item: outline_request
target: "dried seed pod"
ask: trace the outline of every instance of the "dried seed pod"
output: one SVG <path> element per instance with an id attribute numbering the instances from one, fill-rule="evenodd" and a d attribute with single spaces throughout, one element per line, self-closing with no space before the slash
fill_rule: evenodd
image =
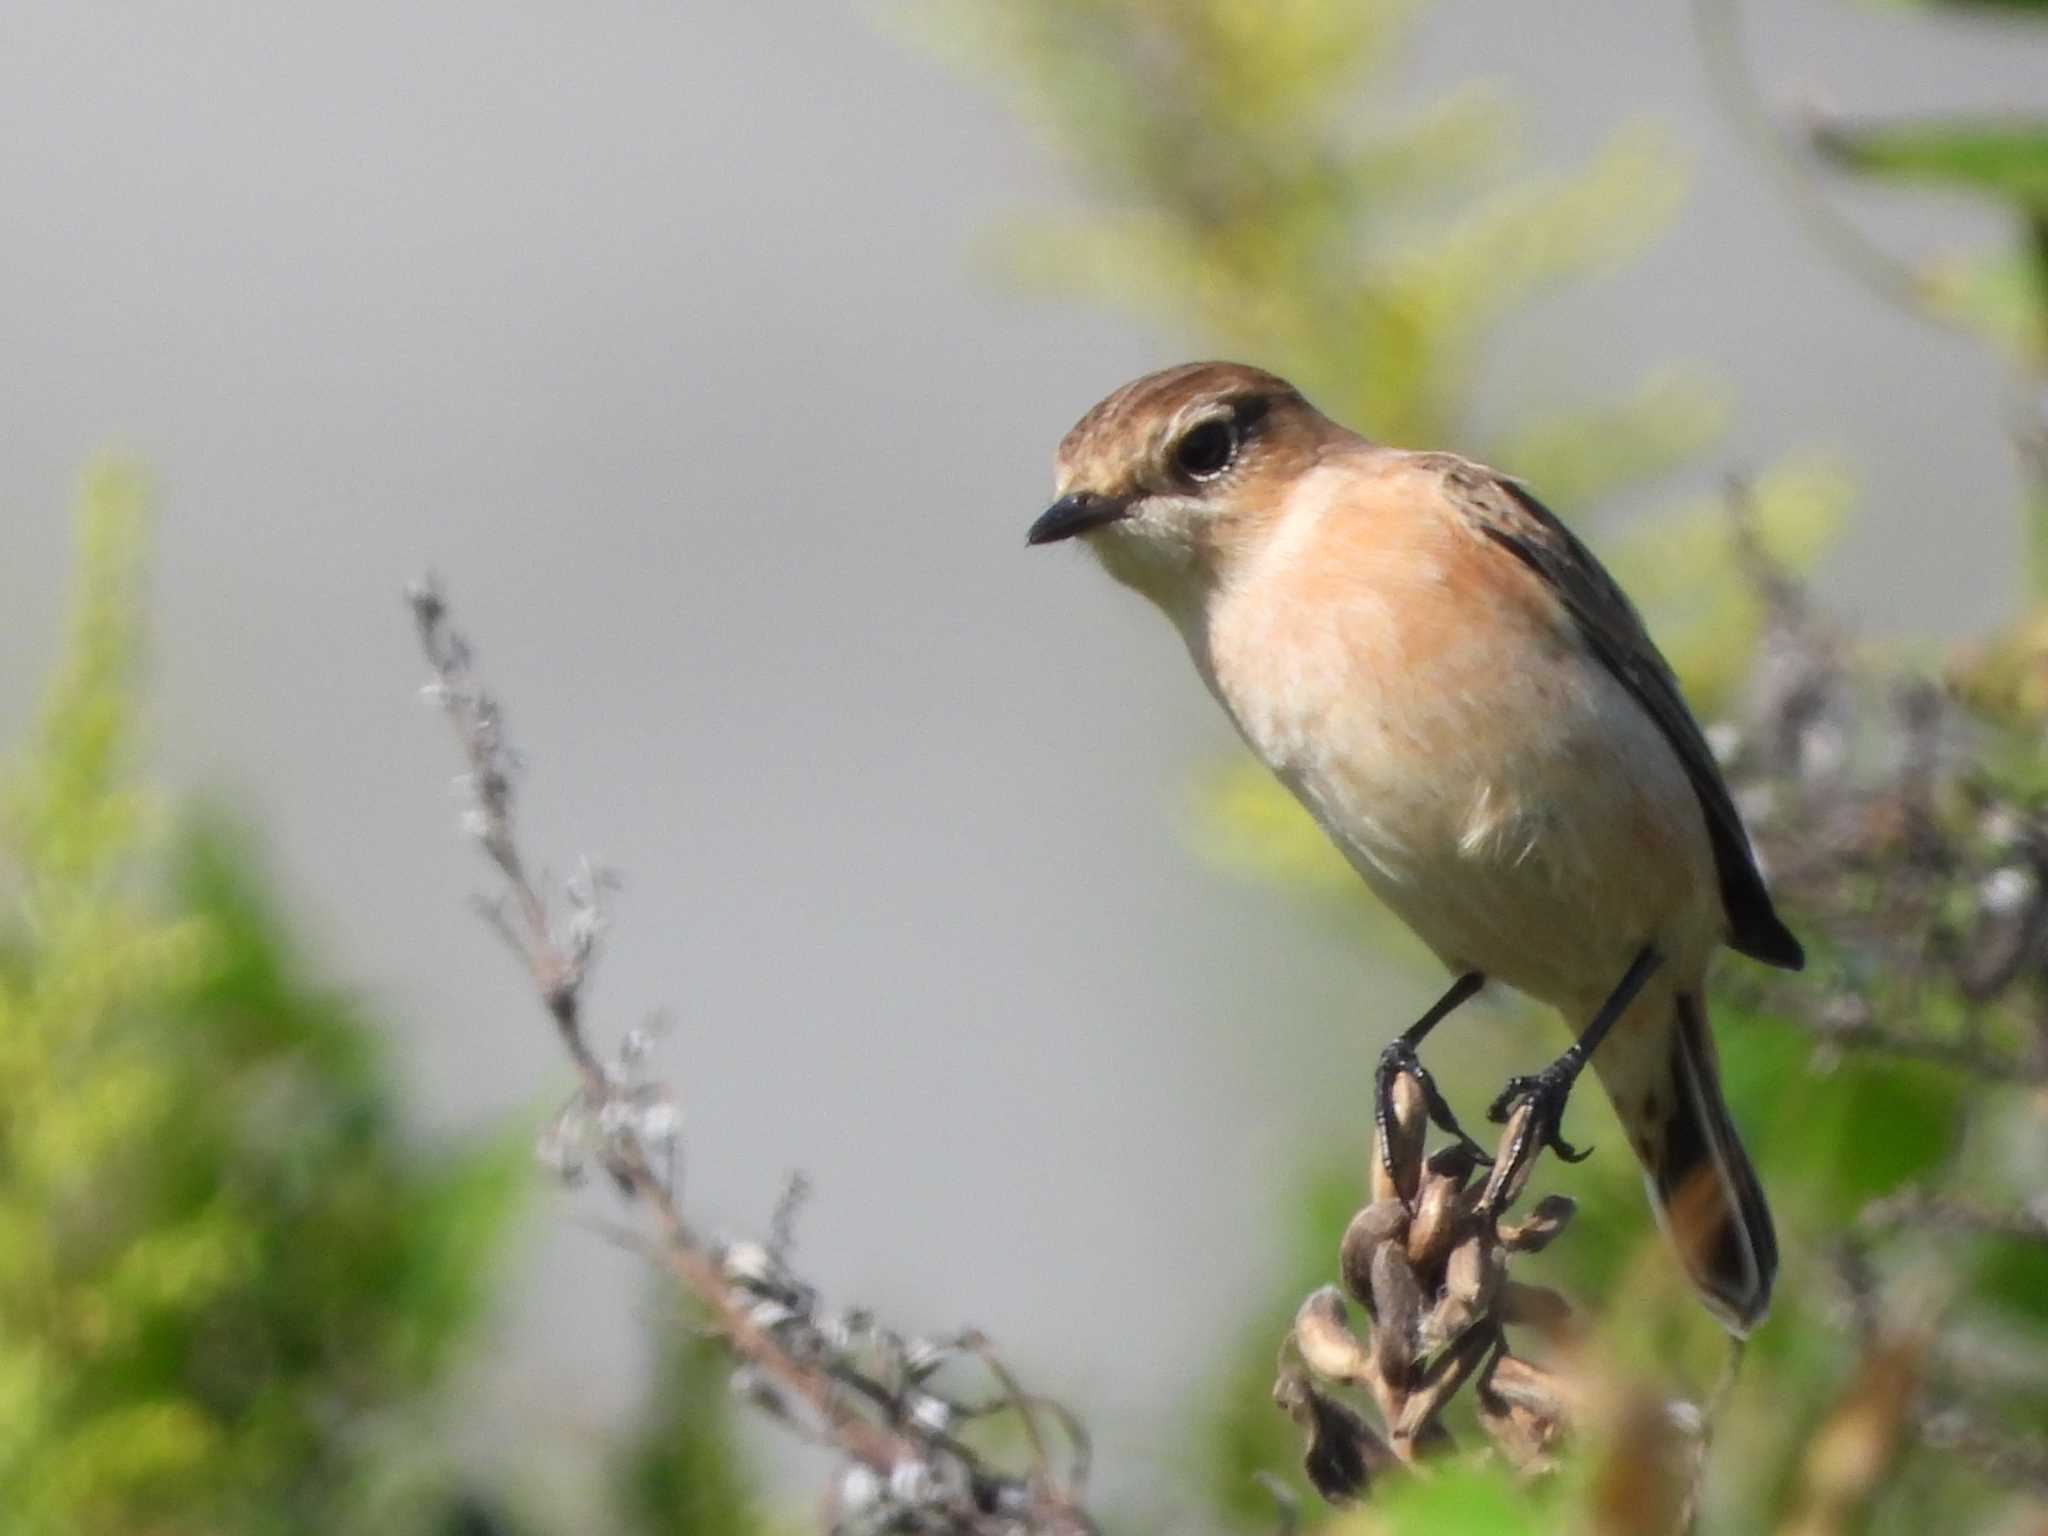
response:
<path id="1" fill-rule="evenodd" d="M 1486 1377 L 1489 1388 L 1508 1404 L 1518 1405 L 1543 1418 L 1567 1424 L 1571 1418 L 1572 1394 L 1565 1379 L 1550 1370 L 1503 1352 L 1495 1358 Z"/>
<path id="2" fill-rule="evenodd" d="M 1496 1152 L 1496 1160 L 1479 1203 L 1485 1213 L 1496 1216 L 1512 1206 L 1523 1190 L 1543 1147 L 1541 1139 L 1534 1134 L 1536 1115 L 1535 1104 L 1525 1100 L 1515 1106 L 1503 1129 Z"/>
<path id="3" fill-rule="evenodd" d="M 1448 1293 L 1480 1308 L 1490 1304 L 1504 1274 L 1504 1262 L 1496 1244 L 1483 1232 L 1470 1233 L 1454 1248 L 1446 1265 L 1445 1288 Z"/>
<path id="4" fill-rule="evenodd" d="M 1496 1336 L 1492 1329 L 1477 1329 L 1471 1331 L 1432 1362 L 1403 1405 L 1400 1415 L 1391 1428 L 1396 1450 L 1404 1442 L 1413 1442 L 1457 1392 L 1487 1356 Z"/>
<path id="5" fill-rule="evenodd" d="M 1326 1286 L 1309 1295 L 1296 1314 L 1293 1338 L 1303 1360 L 1318 1376 L 1352 1385 L 1363 1385 L 1370 1381 L 1372 1366 L 1369 1354 L 1350 1329 L 1344 1299 L 1335 1287 Z"/>
<path id="6" fill-rule="evenodd" d="M 1575 1213 L 1577 1203 L 1569 1196 L 1554 1194 L 1542 1198 L 1522 1221 L 1501 1226 L 1498 1233 L 1502 1244 L 1513 1253 L 1538 1253 L 1559 1235 Z"/>
<path id="7" fill-rule="evenodd" d="M 1383 1150 L 1383 1142 L 1376 1136 L 1371 1162 L 1370 1185 L 1374 1203 L 1400 1202 L 1400 1195 L 1398 1185 Z"/>
<path id="8" fill-rule="evenodd" d="M 1274 1400 L 1308 1435 L 1303 1468 L 1321 1496 L 1333 1504 L 1349 1503 L 1365 1493 L 1372 1469 L 1392 1463 L 1392 1453 L 1360 1416 L 1342 1403 L 1318 1391 L 1303 1371 L 1291 1369 L 1284 1371 L 1274 1385 Z"/>
<path id="9" fill-rule="evenodd" d="M 1370 1309 L 1373 1305 L 1370 1275 L 1373 1255 L 1382 1244 L 1404 1237 L 1409 1221 L 1408 1208 L 1397 1198 L 1387 1198 L 1366 1206 L 1354 1215 L 1344 1235 L 1340 1250 L 1340 1271 L 1345 1287 L 1352 1296 Z"/>
<path id="10" fill-rule="evenodd" d="M 1376 1321 L 1371 1337 L 1371 1360 L 1386 1387 L 1394 1392 L 1404 1389 L 1412 1363 L 1424 1306 L 1423 1296 L 1415 1274 L 1400 1246 L 1390 1242 L 1380 1245 L 1372 1258 L 1370 1278 Z"/>
<path id="11" fill-rule="evenodd" d="M 1550 1464 L 1549 1453 L 1562 1437 L 1562 1426 L 1558 1421 L 1540 1416 L 1524 1406 L 1510 1403 L 1487 1388 L 1483 1381 L 1474 1397 L 1476 1415 L 1482 1427 L 1509 1462 L 1519 1471 L 1533 1473 L 1547 1470 Z"/>
<path id="12" fill-rule="evenodd" d="M 1453 1248 L 1446 1262 L 1442 1297 L 1426 1321 L 1424 1338 L 1435 1347 L 1464 1335 L 1491 1305 L 1505 1276 L 1505 1264 L 1500 1248 L 1482 1231 L 1471 1232 Z"/>
<path id="13" fill-rule="evenodd" d="M 1455 1236 L 1459 1218 L 1462 1214 L 1459 1185 L 1451 1179 L 1430 1172 L 1423 1177 L 1418 1191 L 1414 1219 L 1408 1229 L 1405 1247 L 1410 1263 L 1420 1272 L 1426 1273 L 1439 1263 L 1448 1251 Z"/>
<path id="14" fill-rule="evenodd" d="M 1508 1404 L 1508 1415 L 1517 1428 L 1546 1455 L 1561 1443 L 1566 1431 L 1564 1422 L 1558 1418 L 1539 1414 L 1535 1410 L 1519 1404 Z"/>
<path id="15" fill-rule="evenodd" d="M 1501 1289 L 1499 1314 L 1503 1324 L 1529 1326 L 1552 1336 L 1569 1333 L 1573 1315 L 1571 1305 L 1563 1295 L 1551 1288 L 1509 1280 Z"/>
<path id="16" fill-rule="evenodd" d="M 1427 1100 L 1418 1078 L 1404 1070 L 1395 1076 L 1390 1086 L 1388 1112 L 1382 1115 L 1377 1126 L 1373 1180 L 1374 1199 L 1398 1198 L 1412 1205 L 1421 1175 L 1423 1151 L 1428 1127 Z"/>
<path id="17" fill-rule="evenodd" d="M 1475 1416 L 1482 1429 L 1511 1466 L 1518 1471 L 1530 1470 L 1539 1453 L 1538 1448 L 1523 1435 L 1512 1416 L 1510 1406 L 1496 1396 L 1476 1391 L 1474 1399 Z"/>
<path id="18" fill-rule="evenodd" d="M 1425 1317 L 1421 1334 L 1421 1343 L 1425 1351 L 1435 1351 L 1466 1334 L 1478 1320 L 1478 1314 L 1470 1304 L 1446 1294 L 1440 1297 L 1436 1305 Z"/>

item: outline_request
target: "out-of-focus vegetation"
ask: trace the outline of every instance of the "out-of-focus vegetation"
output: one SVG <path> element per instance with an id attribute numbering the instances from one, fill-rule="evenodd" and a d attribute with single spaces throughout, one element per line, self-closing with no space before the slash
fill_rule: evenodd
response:
<path id="1" fill-rule="evenodd" d="M 1172 335 L 1281 369 L 1332 414 L 1394 444 L 1486 446 L 1523 467 L 1574 508 L 1657 474 L 1706 445 L 1721 420 L 1717 391 L 1698 380 L 1664 372 L 1627 399 L 1530 408 L 1498 444 L 1474 440 L 1471 397 L 1488 342 L 1503 319 L 1550 288 L 1592 280 L 1625 260 L 1667 223 L 1681 198 L 1682 168 L 1673 150 L 1647 125 L 1623 127 L 1590 163 L 1558 175 L 1531 172 L 1514 112 L 1493 90 L 1465 84 L 1410 112 L 1390 108 L 1409 31 L 1424 8 L 1412 0 L 1144 3 L 1139 0 L 1049 0 L 1005 7 L 933 0 L 926 12 L 943 41 L 1006 82 L 1025 121 L 1044 131 L 1095 195 L 1088 209 L 1066 217 L 1036 211 L 1003 230 L 999 245 L 1014 275 L 1039 289 L 1131 307 Z"/>
<path id="2" fill-rule="evenodd" d="M 251 841 L 214 818 L 174 818 L 139 774 L 146 528 L 142 491 L 132 474 L 104 467 L 88 478 L 78 518 L 80 553 L 68 638 L 32 737 L 8 759 L 0 785 L 0 836 L 8 914 L 0 940 L 0 1530 L 31 1536 L 407 1531 L 442 1528 L 455 1507 L 433 1429 L 437 1394 L 493 1287 L 526 1161 L 524 1141 L 421 1147 L 401 1135 L 378 1039 L 356 1004 L 319 981 L 290 942 Z"/>
<path id="3" fill-rule="evenodd" d="M 1970 110 L 1932 118 L 1809 116 L 1794 129 L 1781 122 L 1755 85 L 1743 49 L 1739 7 L 1734 0 L 1693 0 L 1704 53 L 1731 116 L 1746 130 L 1791 213 L 1820 249 L 1879 298 L 1933 323 L 1959 330 L 1985 344 L 2010 381 L 2009 426 L 2027 484 L 2023 526 L 2035 591 L 2048 593 L 2048 439 L 2040 393 L 2048 383 L 2048 166 L 2048 115 Z M 1987 249 L 1950 245 L 1906 259 L 1875 242 L 1835 207 L 1811 163 L 1815 161 L 1916 197 L 1931 191 L 1986 203 L 2011 223 L 2009 236 Z M 1903 0 L 1930 27 L 1976 11 L 2010 11 L 2014 42 L 2039 46 L 2027 33 L 2048 21 L 2048 6 L 2033 0 Z"/>
<path id="4" fill-rule="evenodd" d="M 1038 291 L 1114 304 L 1153 322 L 1182 351 L 1214 350 L 1269 367 L 1298 383 L 1328 414 L 1390 444 L 1453 448 L 1511 469 L 1584 527 L 1618 494 L 1647 489 L 1712 446 L 1724 416 L 1721 389 L 1696 371 L 1660 367 L 1623 400 L 1587 398 L 1566 378 L 1548 378 L 1543 399 L 1508 402 L 1503 425 L 1488 429 L 1477 405 L 1488 349 L 1504 321 L 1557 289 L 1598 282 L 1660 234 L 1681 204 L 1685 169 L 1678 154 L 1647 122 L 1622 123 L 1593 161 L 1566 172 L 1536 172 L 1516 110 L 1497 89 L 1469 81 L 1416 108 L 1395 108 L 1409 35 L 1429 9 L 1415 0 L 1292 0 L 1280 5 L 1069 0 L 991 7 L 964 0 L 928 0 L 921 12 L 946 47 L 1005 84 L 1025 121 L 1046 134 L 1093 196 L 1082 212 L 1020 216 L 995 242 L 1010 277 Z M 1726 523 L 1713 501 L 1698 498 L 1605 545 L 1621 577 L 1658 613 L 1660 641 L 1707 704 L 1727 695 L 1754 640 L 1760 610 L 1735 576 Z M 1204 785 L 1233 812 L 1210 820 L 1217 852 L 1350 887 L 1342 862 L 1254 765 L 1231 763 Z M 1838 524 L 1850 496 L 1843 471 L 1815 456 L 1758 473 L 1751 517 L 1768 546 L 1799 563 L 1812 558 Z"/>
<path id="5" fill-rule="evenodd" d="M 1658 233 L 1681 199 L 1678 158 L 1649 128 L 1625 123 L 1586 165 L 1534 172 L 1510 105 L 1472 84 L 1405 111 L 1387 108 L 1420 0 L 924 0 L 919 13 L 957 55 L 995 73 L 1090 189 L 1078 212 L 1023 219 L 1000 240 L 1013 275 L 1041 291 L 1133 308 L 1189 350 L 1223 350 L 1287 373 L 1337 416 L 1387 441 L 1468 450 L 1519 474 L 1590 531 L 1641 601 L 1703 714 L 1728 720 L 1732 773 L 1814 965 L 1780 981 L 1729 965 L 1715 1012 L 1731 1099 L 1774 1200 L 1788 1253 L 1779 1305 L 1716 1414 L 1699 1529 L 1728 1533 L 2018 1529 L 2048 1498 L 2048 904 L 2048 605 L 2030 609 L 1944 657 L 1932 684 L 1829 629 L 1800 582 L 1854 504 L 1849 475 L 1819 460 L 1745 467 L 1740 496 L 1692 498 L 1623 530 L 1599 523 L 1607 503 L 1709 459 L 1722 409 L 1712 384 L 1666 368 L 1621 400 L 1578 399 L 1569 378 L 1483 419 L 1476 405 L 1500 322 L 1562 285 L 1594 283 Z M 420 1148 L 401 1134 L 374 1030 L 355 1005 L 313 979 L 261 879 L 253 844 L 214 819 L 172 816 L 139 771 L 145 519 L 134 478 L 106 469 L 87 484 L 73 627 L 37 727 L 0 775 L 0 1085 L 0 1530 L 43 1533 L 494 1530 L 501 1522 L 453 1492 L 435 1428 L 445 1385 L 491 1295 L 526 1156 L 523 1142 Z M 1775 172 L 1818 236 L 1887 299 L 1978 335 L 2013 382 L 2011 432 L 2031 487 L 2017 518 L 2048 594 L 2048 133 L 2039 122 L 1827 122 L 1785 129 L 1751 89 L 1723 0 L 1701 0 L 1702 34 Z M 1580 1201 L 1568 1235 L 1517 1264 L 1574 1297 L 1593 1322 L 1574 1352 L 1610 1390 L 1580 1413 L 1554 1473 L 1531 1483 L 1478 1459 L 1382 1481 L 1363 1505 L 1332 1516 L 1302 1490 L 1308 1523 L 1336 1532 L 1641 1532 L 1691 1476 L 1667 1463 L 1671 1399 L 1710 1400 L 1724 1346 L 1660 1247 L 1615 1126 L 1590 1093 L 1573 1105 L 1572 1135 L 1609 1153 L 1543 1177 Z M 1300 1437 L 1269 1400 L 1275 1352 L 1302 1293 L 1327 1281 L 1363 1179 L 1371 1046 L 1359 1041 L 1360 1136 L 1274 1200 L 1294 1228 L 1285 1280 L 1195 1411 L 1173 1527 L 1270 1528 L 1276 1512 L 1256 1476 L 1298 1466 Z M 649 1416 L 616 1462 L 622 1530 L 765 1534 L 799 1501 L 764 1498 L 739 1454 L 730 1357 L 683 1327 L 669 1335 Z M 1346 936 L 1394 937 L 1298 810 L 1252 768 L 1203 773 L 1196 820 L 1207 851 L 1343 915 Z M 2010 211 L 2009 248 L 1902 264 L 1866 243 L 1830 209 L 1816 159 L 1848 175 L 1961 189 Z M 1468 1115 L 1498 1084 L 1493 1062 L 1550 1055 L 1556 1022 L 1461 1018 L 1431 1056 Z M 1457 1034 L 1487 1036 L 1486 1071 L 1457 1067 Z M 2004 0 L 2016 24 L 2048 22 L 2040 0 Z M 1469 1402 L 1443 1417 L 1470 1444 Z"/>
<path id="6" fill-rule="evenodd" d="M 628 1029 L 608 1054 L 586 1008 L 586 985 L 602 950 L 612 880 L 585 859 L 580 876 L 551 882 L 521 836 L 518 755 L 508 741 L 504 712 L 438 585 L 429 579 L 413 585 L 408 601 L 431 680 L 426 691 L 452 728 L 464 764 L 462 825 L 495 875 L 498 889 L 482 910 L 520 962 L 579 1084 L 540 1138 L 541 1155 L 565 1185 L 601 1170 L 634 1219 L 617 1240 L 651 1260 L 682 1295 L 683 1349 L 671 1353 L 654 1422 L 629 1465 L 630 1517 L 647 1529 L 759 1530 L 756 1502 L 736 1468 L 726 1412 L 735 1400 L 837 1458 L 819 1522 L 837 1536 L 959 1532 L 963 1536 L 1096 1536 L 1085 1505 L 1092 1454 L 1084 1425 L 1068 1408 L 1030 1389 L 980 1330 L 908 1333 L 881 1323 L 869 1309 L 833 1306 L 792 1264 L 797 1214 L 809 1189 L 802 1174 L 789 1177 L 762 1240 L 711 1237 L 686 1212 L 679 1175 L 681 1114 L 667 1087 L 647 1074 L 650 1034 Z"/>
<path id="7" fill-rule="evenodd" d="M 626 1528 L 640 1536 L 692 1536 L 696 1533 L 762 1534 L 776 1530 L 739 1441 L 735 1398 L 729 1386 L 733 1363 L 719 1345 L 680 1322 L 666 1337 L 658 1367 L 655 1397 L 620 1467 Z"/>
<path id="8" fill-rule="evenodd" d="M 1882 703 L 1871 720 L 1840 701 L 1906 687 L 1896 663 L 1786 615 L 1810 604 L 1793 575 L 1818 561 L 1855 499 L 1847 474 L 1820 462 L 1744 467 L 1741 496 L 1705 497 L 1615 530 L 1596 521 L 1601 499 L 1708 449 L 1717 417 L 1710 392 L 1663 378 L 1627 401 L 1556 410 L 1571 381 L 1485 434 L 1472 405 L 1499 319 L 1558 283 L 1590 281 L 1656 232 L 1678 198 L 1671 153 L 1626 125 L 1593 164 L 1556 176 L 1527 172 L 1507 107 L 1470 87 L 1398 119 L 1379 107 L 1421 6 L 1405 3 L 1064 0 L 999 8 L 932 0 L 953 46 L 1006 81 L 1026 119 L 1044 128 L 1092 195 L 1065 219 L 1034 213 L 1001 242 L 1032 285 L 1132 310 L 1176 338 L 1175 351 L 1235 353 L 1293 378 L 1334 415 L 1387 442 L 1459 448 L 1517 473 L 1591 534 L 1643 605 L 1703 717 L 1744 721 L 1743 752 L 1776 735 L 1851 764 L 1748 760 L 1750 814 L 1771 823 L 1767 852 L 1815 855 L 1809 884 L 1782 870 L 1815 964 L 1788 992 L 1727 966 L 1716 1012 L 1730 1094 L 1777 1208 L 1789 1255 L 1781 1298 L 1720 1418 L 1701 1518 L 1709 1531 L 1986 1529 L 2021 1495 L 2048 1496 L 2037 1451 L 2048 1431 L 2048 1273 L 2017 1215 L 1999 1238 L 1976 1226 L 1931 1265 L 1926 1243 L 1893 1245 L 1872 1201 L 1911 1185 L 2008 1213 L 2034 1210 L 2048 1133 L 2037 1076 L 2048 1018 L 2039 953 L 1986 994 L 1952 961 L 1985 921 L 1985 892 L 2035 891 L 2046 872 L 2004 837 L 2038 817 L 2048 782 L 2036 766 L 2048 709 L 2048 614 L 2030 614 L 1949 660 L 1941 711 L 1923 842 L 1869 841 L 1828 819 L 1848 806 L 1879 820 L 1900 815 L 1893 778 L 1919 738 Z M 1758 108 L 1759 176 L 1777 171 L 1838 253 L 1858 238 L 1828 206 L 1815 151 L 1860 174 L 1966 187 L 2011 209 L 2017 237 L 2010 252 L 1898 265 L 1864 244 L 1847 260 L 1895 268 L 1886 293 L 1993 342 L 1985 365 L 2012 370 L 2018 447 L 2030 464 L 2036 527 L 2048 462 L 2041 396 L 2048 304 L 2048 138 L 2037 124 L 1823 124 L 1802 140 Z M 1582 1202 L 1572 1235 L 1531 1265 L 1602 1314 L 1591 1348 L 1633 1392 L 1704 1399 L 1724 1361 L 1720 1336 L 1684 1293 L 1653 1232 L 1631 1163 L 1610 1155 L 1545 1175 Z M 1254 1530 L 1274 1519 L 1256 1476 L 1299 1460 L 1298 1436 L 1265 1399 L 1276 1346 L 1303 1291 L 1331 1278 L 1338 1236 L 1360 1196 L 1370 1052 L 1360 1049 L 1360 1143 L 1281 1202 L 1295 1231 L 1290 1279 L 1268 1316 L 1251 1321 L 1189 1454 L 1219 1516 Z M 1626 1415 L 1541 1486 L 1514 1486 L 1500 1470 L 1460 1468 L 1388 1489 L 1338 1526 L 1355 1532 L 1631 1531 Z M 1233 762 L 1202 774 L 1195 823 L 1210 852 L 1342 909 L 1379 940 L 1389 928 L 1302 814 L 1253 766 Z M 1754 107 L 1729 11 L 1701 0 L 1702 41 Z M 1957 1387 L 1955 1353 L 1973 1348 L 2008 1364 L 1988 1398 Z M 1437 1064 L 1469 1105 L 1495 1086 L 1443 1039 Z M 1514 1019 L 1506 1027 L 1531 1063 L 1555 1049 L 1556 1021 Z M 1588 1141 L 1618 1148 L 1619 1131 L 1587 1094 L 1572 1110 Z M 2014 1052 L 1976 1071 L 1949 1047 L 1990 1037 Z M 1971 1403 L 1942 1424 L 1918 1410 L 1939 1384 Z M 1993 1450 L 1957 1427 L 1980 1411 L 2009 1439 Z M 1935 893 L 1907 910 L 1879 900 L 1911 878 Z M 1859 1298 L 1843 1278 L 1844 1254 L 1880 1274 Z M 1835 1032 L 1822 1005 L 1890 1022 Z M 1902 938 L 1947 959 L 1907 966 Z M 1892 1281 L 1920 1299 L 1899 1317 Z"/>

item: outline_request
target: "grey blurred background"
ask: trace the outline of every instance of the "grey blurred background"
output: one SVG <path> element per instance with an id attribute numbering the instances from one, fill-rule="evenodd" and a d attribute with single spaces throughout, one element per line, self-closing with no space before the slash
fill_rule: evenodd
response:
<path id="1" fill-rule="evenodd" d="M 453 830 L 450 743 L 413 696 L 421 675 L 396 593 L 423 566 L 442 571 L 532 758 L 527 814 L 534 846 L 614 863 L 627 881 L 595 1002 L 612 1030 L 669 1012 L 662 1063 L 688 1106 L 687 1202 L 709 1225 L 759 1227 L 789 1167 L 817 1183 L 800 1235 L 810 1274 L 912 1326 L 982 1325 L 1044 1386 L 1083 1402 L 1126 1476 L 1175 1456 L 1186 1404 L 1235 1313 L 1262 1291 L 1286 1177 L 1329 1146 L 1362 1143 L 1360 1096 L 1377 1045 L 1425 996 L 1427 978 L 1382 975 L 1314 913 L 1204 868 L 1170 809 L 1193 767 L 1232 745 L 1165 628 L 1065 552 L 1024 552 L 1058 435 L 1099 394 L 1178 347 L 1083 311 L 1011 297 L 977 254 L 995 217 L 1073 196 L 1025 126 L 911 42 L 900 14 L 831 5 L 392 3 L 279 7 L 15 0 L 0 8 L 0 604 L 0 721 L 18 731 L 55 643 L 73 478 L 94 451 L 116 446 L 145 460 L 161 488 L 155 739 L 175 784 L 217 791 L 270 826 L 291 902 L 394 1025 L 422 1129 L 480 1126 L 548 1104 L 568 1080 L 519 976 L 463 905 L 483 877 Z M 1659 122 L 1692 164 L 1692 196 L 1675 231 L 1618 280 L 1517 323 L 1497 384 L 1521 391 L 1549 374 L 1619 389 L 1657 360 L 1697 364 L 1726 383 L 1739 409 L 1712 473 L 1832 445 L 1871 476 L 1832 593 L 1878 631 L 1953 626 L 2013 596 L 2015 475 L 1981 353 L 1874 304 L 1805 246 L 1715 106 L 1681 8 L 1466 1 L 1433 13 L 1415 87 L 1496 74 L 1526 106 L 1545 159 L 1582 153 L 1627 119 Z M 644 1385 L 647 1288 L 638 1263 L 544 1205 L 521 1252 L 527 1273 L 469 1392 L 472 1455 L 524 1484 L 572 1484 Z M 1817 0 L 1753 18 L 1771 91 L 1847 109 L 2038 104 L 2048 62 L 1977 33 Z M 1908 250 L 1929 231 L 1869 194 L 1848 205 Z M 1915 611 L 1865 611 L 1905 567 L 1919 574 Z"/>

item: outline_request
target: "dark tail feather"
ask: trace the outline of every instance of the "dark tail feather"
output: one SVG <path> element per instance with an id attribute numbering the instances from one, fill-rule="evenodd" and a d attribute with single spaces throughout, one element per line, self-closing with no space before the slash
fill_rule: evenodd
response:
<path id="1" fill-rule="evenodd" d="M 1700 1000 L 1688 994 L 1677 998 L 1677 1023 L 1672 1054 L 1673 1096 L 1661 1144 L 1647 1174 L 1654 1205 L 1686 1269 L 1711 1310 L 1736 1335 L 1746 1335 L 1766 1316 L 1779 1258 L 1773 1222 L 1761 1188 L 1732 1123 L 1722 1097 L 1714 1049 Z"/>

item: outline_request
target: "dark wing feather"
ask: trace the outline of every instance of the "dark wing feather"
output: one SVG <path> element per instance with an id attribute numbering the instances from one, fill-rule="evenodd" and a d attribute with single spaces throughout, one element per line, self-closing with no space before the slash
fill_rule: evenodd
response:
<path id="1" fill-rule="evenodd" d="M 1438 460 L 1451 498 L 1484 534 L 1517 557 L 1559 594 L 1591 649 L 1653 719 L 1683 764 L 1700 803 L 1710 835 L 1732 948 L 1757 960 L 1795 971 L 1804 965 L 1803 947 L 1777 916 L 1739 816 L 1709 746 L 1684 701 L 1675 676 L 1651 640 L 1633 606 L 1591 552 L 1551 512 L 1514 481 L 1450 456 L 1429 456 Z"/>

